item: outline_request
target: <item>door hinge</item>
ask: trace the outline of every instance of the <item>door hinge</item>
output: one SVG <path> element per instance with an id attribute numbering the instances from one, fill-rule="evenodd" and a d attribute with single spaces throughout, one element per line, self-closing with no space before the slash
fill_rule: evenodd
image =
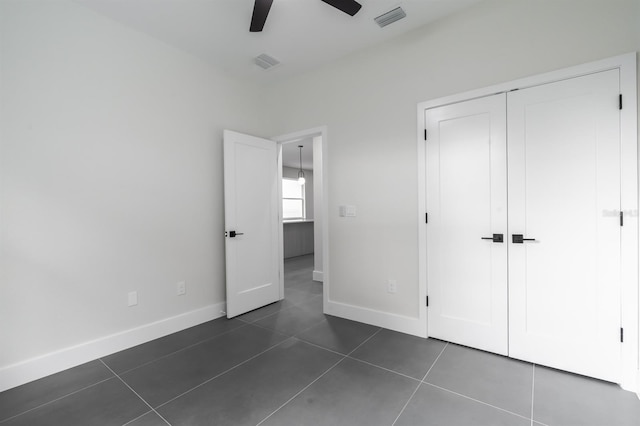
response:
<path id="1" fill-rule="evenodd" d="M 425 223 L 428 223 L 428 213 L 425 213 Z"/>
<path id="2" fill-rule="evenodd" d="M 426 296 L 426 305 L 428 308 L 429 304 L 429 296 Z"/>
<path id="3" fill-rule="evenodd" d="M 624 329 L 622 328 L 620 328 L 620 341 L 621 343 L 624 342 Z"/>
<path id="4" fill-rule="evenodd" d="M 619 97 L 619 110 L 622 110 L 623 109 L 622 94 L 620 94 Z"/>
<path id="5" fill-rule="evenodd" d="M 619 214 L 620 218 L 620 226 L 624 226 L 624 214 L 621 210 Z"/>
<path id="6" fill-rule="evenodd" d="M 426 142 L 427 138 L 427 130 L 425 127 L 424 132 L 424 139 Z"/>

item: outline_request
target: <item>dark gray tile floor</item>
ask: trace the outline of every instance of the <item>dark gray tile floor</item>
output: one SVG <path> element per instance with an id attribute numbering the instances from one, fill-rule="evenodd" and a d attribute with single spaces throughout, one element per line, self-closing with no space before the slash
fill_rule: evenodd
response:
<path id="1" fill-rule="evenodd" d="M 322 314 L 322 284 L 311 281 L 312 257 L 304 256 L 285 261 L 285 299 L 232 320 L 218 319 L 88 363 L 13 389 L 0 393 L 0 425 L 112 425 L 145 426 L 178 425 L 276 425 L 280 426 L 327 425 L 402 425 L 406 426 L 429 425 L 473 426 L 486 425 L 611 426 L 640 425 L 640 401 L 634 394 L 621 390 L 618 386 L 432 339 L 423 339 Z"/>

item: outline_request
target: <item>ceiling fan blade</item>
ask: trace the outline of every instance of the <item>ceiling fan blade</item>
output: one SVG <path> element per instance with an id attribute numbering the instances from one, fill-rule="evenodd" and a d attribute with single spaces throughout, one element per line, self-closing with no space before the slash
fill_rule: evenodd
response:
<path id="1" fill-rule="evenodd" d="M 340 10 L 345 13 L 349 14 L 350 16 L 354 16 L 358 12 L 362 6 L 361 4 L 354 0 L 321 0 L 324 2 Z"/>
<path id="2" fill-rule="evenodd" d="M 250 28 L 250 32 L 261 32 L 264 26 L 272 4 L 274 0 L 255 0 L 252 18 Z"/>

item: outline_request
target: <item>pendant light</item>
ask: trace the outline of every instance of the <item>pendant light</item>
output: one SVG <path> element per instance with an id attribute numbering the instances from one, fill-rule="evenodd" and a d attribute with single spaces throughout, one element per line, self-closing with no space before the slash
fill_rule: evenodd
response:
<path id="1" fill-rule="evenodd" d="M 301 186 L 302 185 L 305 183 L 305 176 L 304 172 L 302 168 L 302 150 L 303 146 L 301 145 L 298 146 L 298 147 L 300 151 L 300 168 L 298 174 L 298 182 Z"/>

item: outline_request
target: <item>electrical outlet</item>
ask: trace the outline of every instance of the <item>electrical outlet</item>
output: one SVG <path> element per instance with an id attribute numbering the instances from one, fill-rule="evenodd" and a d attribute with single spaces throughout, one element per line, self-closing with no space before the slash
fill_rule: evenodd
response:
<path id="1" fill-rule="evenodd" d="M 128 293 L 128 305 L 129 307 L 134 306 L 138 304 L 138 296 L 137 291 L 133 291 Z"/>
<path id="2" fill-rule="evenodd" d="M 388 293 L 394 294 L 397 293 L 397 284 L 396 280 L 388 280 L 388 285 L 387 289 Z"/>
<path id="3" fill-rule="evenodd" d="M 186 282 L 184 281 L 182 281 L 177 283 L 177 289 L 176 291 L 178 296 L 187 294 L 186 293 Z"/>

